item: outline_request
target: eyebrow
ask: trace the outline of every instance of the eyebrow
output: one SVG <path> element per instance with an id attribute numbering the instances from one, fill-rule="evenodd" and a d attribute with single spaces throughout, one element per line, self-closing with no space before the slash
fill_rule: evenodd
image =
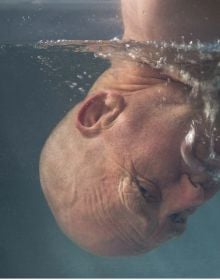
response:
<path id="1" fill-rule="evenodd" d="M 158 181 L 159 180 L 157 180 L 154 178 L 152 178 L 146 177 L 138 172 L 133 161 L 131 161 L 132 171 L 132 175 L 134 176 L 131 176 L 136 178 L 138 177 L 143 180 L 143 181 L 148 182 L 155 186 L 159 187 L 160 185 Z"/>

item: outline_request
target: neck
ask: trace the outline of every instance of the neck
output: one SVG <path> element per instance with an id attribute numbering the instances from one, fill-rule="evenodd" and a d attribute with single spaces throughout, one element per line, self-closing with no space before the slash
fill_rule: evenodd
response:
<path id="1" fill-rule="evenodd" d="M 136 0 L 121 0 L 121 6 L 124 25 L 124 39 L 129 40 L 133 39 L 139 41 L 151 40 L 156 41 L 169 41 L 182 42 L 183 38 L 186 43 L 190 41 L 199 40 L 203 42 L 212 41 L 219 39 L 220 32 L 219 34 L 220 19 L 219 15 L 220 5 L 220 1 L 216 0 L 209 1 L 205 0 L 192 0 L 188 1 L 184 0 Z"/>

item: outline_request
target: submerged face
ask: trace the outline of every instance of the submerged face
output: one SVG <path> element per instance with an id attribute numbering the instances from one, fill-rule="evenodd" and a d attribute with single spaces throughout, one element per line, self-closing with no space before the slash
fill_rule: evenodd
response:
<path id="1" fill-rule="evenodd" d="M 142 253 L 150 250 L 172 237 L 181 234 L 185 229 L 188 216 L 192 213 L 218 190 L 218 184 L 213 182 L 207 175 L 205 171 L 195 167 L 195 160 L 192 167 L 184 158 L 185 137 L 189 131 L 192 120 L 198 116 L 198 109 L 188 102 L 188 90 L 185 86 L 175 82 L 168 82 L 162 79 L 153 78 L 141 83 L 139 89 L 126 93 L 119 93 L 115 90 L 98 93 L 91 96 L 78 107 L 75 113 L 71 112 L 58 127 L 50 138 L 43 152 L 41 163 L 41 179 L 44 191 L 54 214 L 61 227 L 68 236 L 80 245 L 96 254 L 107 255 L 129 255 Z M 203 159 L 207 151 L 207 144 L 199 141 L 194 151 L 188 151 L 190 159 Z M 73 131 L 74 121 L 77 128 Z"/>
<path id="2" fill-rule="evenodd" d="M 184 139 L 189 130 L 192 118 L 196 116 L 192 106 L 186 102 L 186 91 L 175 85 L 163 84 L 150 87 L 141 91 L 136 95 L 127 97 L 127 108 L 115 124 L 115 128 L 106 132 L 105 139 L 108 161 L 111 159 L 109 165 L 115 166 L 111 174 L 111 167 L 107 172 L 113 179 L 116 173 L 115 169 L 121 170 L 120 176 L 106 187 L 100 188 L 100 197 L 106 196 L 104 209 L 97 208 L 97 211 L 103 211 L 103 227 L 108 226 L 114 233 L 113 242 L 105 243 L 106 233 L 101 237 L 105 254 L 134 254 L 150 250 L 164 241 L 176 235 L 180 234 L 185 230 L 187 218 L 191 214 L 210 197 L 216 192 L 217 186 L 210 183 L 204 173 L 196 172 L 186 165 L 181 154 L 181 148 L 184 143 Z M 200 157 L 208 147 L 200 145 Z M 96 234 L 97 240 L 101 238 Z M 107 244 L 108 250 L 104 249 Z M 106 191 L 109 186 L 110 190 Z"/>
<path id="3" fill-rule="evenodd" d="M 200 127 L 194 144 L 193 131 L 190 130 L 192 121 L 201 115 L 201 109 L 186 101 L 190 91 L 183 85 L 173 81 L 169 83 L 165 78 L 151 73 L 143 74 L 133 68 L 119 67 L 118 73 L 113 66 L 112 75 L 107 82 L 101 79 L 102 87 L 93 86 L 93 94 L 68 114 L 51 134 L 42 152 L 40 167 L 41 181 L 44 193 L 59 225 L 67 235 L 81 246 L 96 254 L 105 255 L 131 255 L 147 252 L 173 236 L 181 234 L 185 229 L 188 216 L 219 190 L 218 183 L 210 175 L 212 168 L 219 170 L 219 161 L 203 164 L 208 152 L 209 140 L 204 135 L 204 122 L 200 118 Z M 198 39 L 207 41 L 219 38 L 219 13 L 219 0 L 213 1 L 212 5 L 206 1 L 165 1 L 144 1 L 122 0 L 122 12 L 125 29 L 124 39 L 143 40 L 176 40 L 181 42 L 183 35 L 187 41 Z M 216 142 L 216 153 L 220 152 Z M 173 18 L 171 22 L 166 20 Z"/>

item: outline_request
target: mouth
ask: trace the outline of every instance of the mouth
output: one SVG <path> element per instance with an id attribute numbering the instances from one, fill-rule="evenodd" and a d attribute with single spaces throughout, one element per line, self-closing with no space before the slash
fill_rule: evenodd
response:
<path id="1" fill-rule="evenodd" d="M 175 236 L 179 236 L 184 232 L 186 228 L 188 215 L 185 214 L 184 211 L 183 212 L 179 212 L 171 214 L 169 217 L 170 226 L 168 227 L 170 228 L 169 233 L 170 231 L 169 237 L 172 238 Z"/>

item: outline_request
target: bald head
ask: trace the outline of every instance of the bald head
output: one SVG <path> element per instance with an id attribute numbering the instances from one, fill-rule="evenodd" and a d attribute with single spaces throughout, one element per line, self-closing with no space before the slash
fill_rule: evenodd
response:
<path id="1" fill-rule="evenodd" d="M 208 145 L 205 140 L 196 142 L 200 149 L 192 149 L 194 138 L 190 143 L 186 141 L 192 120 L 198 116 L 198 109 L 188 102 L 189 87 L 161 74 L 159 70 L 154 70 L 147 66 L 130 61 L 115 60 L 110 69 L 96 82 L 88 96 L 67 114 L 50 135 L 42 151 L 40 165 L 40 174 L 42 187 L 49 205 L 58 223 L 66 235 L 87 250 L 99 255 L 133 255 L 149 251 L 170 238 L 181 234 L 185 229 L 188 216 L 219 190 L 218 185 L 207 177 L 197 158 L 202 160 Z M 122 11 L 125 28 L 124 38 L 138 40 L 179 40 L 183 34 L 187 40 L 196 39 L 206 40 L 217 38 L 219 22 L 218 11 L 220 1 L 213 0 L 211 5 L 207 1 L 157 0 L 122 0 Z"/>
<path id="2" fill-rule="evenodd" d="M 217 187 L 208 188 L 196 187 L 189 175 L 193 176 L 185 165 L 181 155 L 181 147 L 195 112 L 191 105 L 187 103 L 185 86 L 175 82 L 167 82 L 158 72 L 147 70 L 141 65 L 138 72 L 136 64 L 134 71 L 130 65 L 128 69 L 119 68 L 123 75 L 123 79 L 119 79 L 119 75 L 109 77 L 110 84 L 104 79 L 87 98 L 69 112 L 53 131 L 47 141 L 42 151 L 40 165 L 41 184 L 47 200 L 58 223 L 67 236 L 87 250 L 100 255 L 134 255 L 149 251 L 170 238 L 180 234 L 185 230 L 187 218 L 199 206 L 217 191 Z M 118 73 L 116 68 L 111 74 Z M 115 76 L 117 83 L 112 83 Z M 128 90 L 130 82 L 132 90 Z M 140 76 L 141 80 L 134 78 Z M 195 174 L 197 179 L 200 174 Z"/>

